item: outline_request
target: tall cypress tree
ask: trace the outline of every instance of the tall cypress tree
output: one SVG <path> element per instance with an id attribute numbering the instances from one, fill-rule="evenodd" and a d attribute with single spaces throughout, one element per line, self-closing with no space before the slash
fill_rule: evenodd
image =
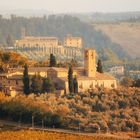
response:
<path id="1" fill-rule="evenodd" d="M 28 95 L 30 92 L 29 79 L 28 71 L 28 67 L 26 63 L 24 67 L 23 78 L 23 90 L 24 94 Z"/>
<path id="2" fill-rule="evenodd" d="M 55 67 L 56 65 L 56 57 L 52 54 L 50 54 L 50 67 Z"/>
<path id="3" fill-rule="evenodd" d="M 100 59 L 99 58 L 97 65 L 97 72 L 102 73 L 103 73 L 102 63 Z"/>
<path id="4" fill-rule="evenodd" d="M 73 91 L 73 71 L 72 66 L 69 66 L 68 75 L 68 80 L 69 92 L 72 93 Z"/>
<path id="5" fill-rule="evenodd" d="M 75 78 L 73 80 L 73 91 L 74 93 L 78 93 L 78 83 L 76 75 Z"/>

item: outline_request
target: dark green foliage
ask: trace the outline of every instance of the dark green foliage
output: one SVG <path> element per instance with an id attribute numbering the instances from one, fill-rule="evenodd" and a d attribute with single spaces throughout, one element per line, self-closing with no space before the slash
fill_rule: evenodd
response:
<path id="1" fill-rule="evenodd" d="M 8 63 L 9 62 L 11 58 L 9 53 L 8 52 L 4 52 L 6 53 L 3 53 L 1 58 L 4 63 Z"/>
<path id="2" fill-rule="evenodd" d="M 76 76 L 73 80 L 73 91 L 74 93 L 78 93 L 78 83 L 77 78 Z"/>
<path id="3" fill-rule="evenodd" d="M 68 74 L 68 78 L 69 92 L 72 93 L 73 91 L 73 71 L 72 66 L 69 66 Z"/>
<path id="4" fill-rule="evenodd" d="M 140 79 L 136 79 L 138 80 L 135 80 L 134 85 L 136 87 L 140 87 Z"/>
<path id="5" fill-rule="evenodd" d="M 102 63 L 100 59 L 99 58 L 97 65 L 97 70 L 99 73 L 103 73 Z"/>
<path id="6" fill-rule="evenodd" d="M 56 65 L 56 57 L 52 54 L 50 54 L 50 67 L 55 67 Z"/>
<path id="7" fill-rule="evenodd" d="M 53 114 L 51 118 L 53 127 L 57 128 L 61 126 L 61 119 L 59 115 L 55 114 L 54 115 Z"/>
<path id="8" fill-rule="evenodd" d="M 40 75 L 38 74 L 34 76 L 33 76 L 31 80 L 31 89 L 32 93 L 33 93 L 37 94 L 42 92 L 42 79 Z"/>
<path id="9" fill-rule="evenodd" d="M 50 93 L 48 92 L 52 92 L 56 89 L 55 88 L 50 78 L 44 78 L 43 81 L 42 87 L 42 91 L 43 93 L 47 92 Z"/>
<path id="10" fill-rule="evenodd" d="M 27 64 L 26 63 L 24 67 L 23 78 L 23 90 L 24 94 L 28 95 L 30 92 L 30 86 L 29 81 L 28 68 Z"/>

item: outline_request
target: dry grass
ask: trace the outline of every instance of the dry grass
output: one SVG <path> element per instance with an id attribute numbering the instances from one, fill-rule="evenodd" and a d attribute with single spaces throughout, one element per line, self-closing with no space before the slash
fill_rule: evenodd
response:
<path id="1" fill-rule="evenodd" d="M 119 24 L 99 24 L 95 25 L 95 27 L 96 29 L 101 31 L 110 37 L 112 41 L 116 43 L 121 45 L 129 55 L 133 57 L 135 56 L 139 57 L 140 55 L 140 38 L 139 40 L 140 32 L 140 23 L 121 23 Z"/>
<path id="2" fill-rule="evenodd" d="M 111 136 L 106 136 L 100 135 L 90 136 L 78 135 L 72 134 L 68 134 L 56 132 L 51 132 L 35 131 L 22 130 L 20 131 L 8 131 L 0 132 L 0 140 L 128 140 L 128 139 Z"/>

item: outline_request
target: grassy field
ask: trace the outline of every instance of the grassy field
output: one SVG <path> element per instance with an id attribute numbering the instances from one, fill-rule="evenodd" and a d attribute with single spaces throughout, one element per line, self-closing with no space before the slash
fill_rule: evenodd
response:
<path id="1" fill-rule="evenodd" d="M 137 23 L 133 23 L 125 22 L 126 23 L 108 24 L 109 23 L 103 24 L 95 24 L 95 29 L 99 31 L 99 30 L 106 34 L 108 36 L 109 36 L 112 41 L 116 43 L 121 45 L 128 54 L 133 57 L 139 57 L 140 55 L 140 38 L 139 40 L 140 32 L 140 23 L 136 22 Z"/>
<path id="2" fill-rule="evenodd" d="M 22 130 L 18 131 L 1 131 L 0 134 L 0 140 L 129 140 L 129 138 L 124 138 L 112 136 L 110 135 L 111 136 L 103 135 L 99 135 L 99 134 L 91 136 L 76 134 L 70 134 L 55 132 L 47 132 L 39 131 L 25 130 Z"/>

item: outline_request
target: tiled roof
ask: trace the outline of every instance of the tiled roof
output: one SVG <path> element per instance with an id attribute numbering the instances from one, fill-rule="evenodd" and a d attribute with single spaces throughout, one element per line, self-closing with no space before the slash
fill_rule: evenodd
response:
<path id="1" fill-rule="evenodd" d="M 41 71 L 45 72 L 50 68 L 48 67 L 29 67 L 28 70 L 30 72 L 43 72 Z M 9 70 L 10 73 L 15 72 L 19 72 L 17 71 L 22 72 L 23 72 L 24 68 L 14 68 Z"/>
<path id="2" fill-rule="evenodd" d="M 63 68 L 53 67 L 48 68 L 51 70 L 52 69 L 56 71 L 60 71 L 63 72 L 61 71 L 68 72 L 68 69 L 67 68 Z"/>
<path id="3" fill-rule="evenodd" d="M 82 75 L 84 76 L 78 75 L 77 78 L 79 80 L 84 80 L 82 81 L 91 80 L 115 80 L 115 78 L 108 74 L 106 74 L 102 73 L 104 74 L 96 72 L 96 77 L 89 77 Z M 60 77 L 60 79 L 64 81 L 68 81 L 67 76 L 66 78 L 64 77 Z"/>

